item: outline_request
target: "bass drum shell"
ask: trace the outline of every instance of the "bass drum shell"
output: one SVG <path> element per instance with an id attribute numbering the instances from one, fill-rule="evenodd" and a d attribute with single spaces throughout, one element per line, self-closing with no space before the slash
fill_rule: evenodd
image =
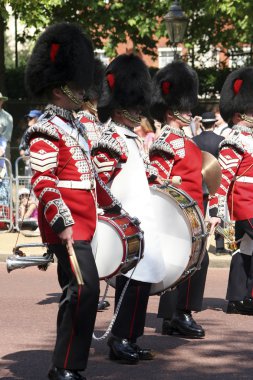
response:
<path id="1" fill-rule="evenodd" d="M 201 211 L 194 200 L 185 192 L 172 186 L 162 187 L 164 186 L 153 186 L 150 189 L 155 207 L 157 227 L 160 249 L 166 268 L 166 275 L 162 281 L 151 285 L 150 295 L 157 295 L 174 288 L 192 275 L 200 266 L 205 253 L 206 246 L 207 234 L 204 219 Z M 111 286 L 115 287 L 115 276 L 108 281 Z"/>
<path id="2" fill-rule="evenodd" d="M 204 219 L 201 211 L 194 200 L 185 192 L 171 186 L 165 188 L 156 186 L 151 188 L 152 200 L 154 202 L 157 215 L 158 230 L 161 249 L 166 268 L 166 276 L 161 282 L 152 285 L 150 295 L 159 294 L 168 289 L 172 289 L 185 280 L 198 269 L 200 269 L 201 262 L 204 257 L 207 237 Z"/>

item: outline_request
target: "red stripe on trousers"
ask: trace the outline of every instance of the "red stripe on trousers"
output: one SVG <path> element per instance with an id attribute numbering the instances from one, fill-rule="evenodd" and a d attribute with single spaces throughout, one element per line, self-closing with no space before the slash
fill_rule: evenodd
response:
<path id="1" fill-rule="evenodd" d="M 190 287 L 191 277 L 189 277 L 188 282 L 187 295 L 185 308 L 187 309 L 185 310 L 188 310 L 189 298 L 190 291 Z"/>

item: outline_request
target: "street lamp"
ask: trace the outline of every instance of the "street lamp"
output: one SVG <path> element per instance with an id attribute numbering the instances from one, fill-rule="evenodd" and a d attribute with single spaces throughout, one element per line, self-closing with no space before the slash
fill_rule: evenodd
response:
<path id="1" fill-rule="evenodd" d="M 164 17 L 165 22 L 169 37 L 170 42 L 174 47 L 175 48 L 174 55 L 174 59 L 178 58 L 177 57 L 177 44 L 183 41 L 183 40 L 186 30 L 188 23 L 188 18 L 182 10 L 181 5 L 180 7 L 179 1 L 175 0 L 172 4 L 169 9 L 169 11 Z"/>

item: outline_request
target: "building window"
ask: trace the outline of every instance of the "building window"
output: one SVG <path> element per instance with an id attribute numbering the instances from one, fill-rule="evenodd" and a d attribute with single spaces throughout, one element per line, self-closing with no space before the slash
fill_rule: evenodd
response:
<path id="1" fill-rule="evenodd" d="M 231 50 L 229 53 L 229 67 L 235 69 L 233 68 L 238 68 L 243 66 L 248 65 L 252 63 L 252 50 L 251 46 L 244 46 L 242 49 L 234 51 Z"/>
<path id="2" fill-rule="evenodd" d="M 175 51 L 173 48 L 169 47 L 166 47 L 162 48 L 158 48 L 158 62 L 159 68 L 162 68 L 173 61 L 174 59 Z M 182 50 L 181 48 L 177 48 L 177 54 L 181 55 Z"/>
<path id="3" fill-rule="evenodd" d="M 95 49 L 94 54 L 95 52 L 95 57 L 101 60 L 102 63 L 107 66 L 108 65 L 110 61 L 109 56 L 108 58 L 105 54 L 105 51 L 102 49 Z"/>
<path id="4" fill-rule="evenodd" d="M 196 45 L 194 48 L 194 58 L 195 58 L 194 62 L 194 66 L 197 68 L 203 68 L 218 67 L 220 59 L 219 54 L 220 54 L 219 49 L 216 48 L 210 45 L 210 49 L 205 53 L 201 52 L 200 48 Z"/>

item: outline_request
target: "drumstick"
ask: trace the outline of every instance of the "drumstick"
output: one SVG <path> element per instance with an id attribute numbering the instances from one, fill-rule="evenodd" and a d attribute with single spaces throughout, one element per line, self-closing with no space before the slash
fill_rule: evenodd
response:
<path id="1" fill-rule="evenodd" d="M 181 185 L 182 181 L 182 178 L 179 176 L 173 176 L 172 178 L 164 180 L 162 178 L 163 184 L 164 185 Z"/>
<path id="2" fill-rule="evenodd" d="M 173 176 L 170 180 L 172 184 L 177 185 L 181 185 L 182 181 L 182 178 L 179 176 Z"/>
<path id="3" fill-rule="evenodd" d="M 73 271 L 76 277 L 78 285 L 84 285 L 83 279 L 78 261 L 77 260 L 76 256 L 72 243 L 69 241 L 67 241 L 66 246 L 69 256 L 72 268 Z"/>

